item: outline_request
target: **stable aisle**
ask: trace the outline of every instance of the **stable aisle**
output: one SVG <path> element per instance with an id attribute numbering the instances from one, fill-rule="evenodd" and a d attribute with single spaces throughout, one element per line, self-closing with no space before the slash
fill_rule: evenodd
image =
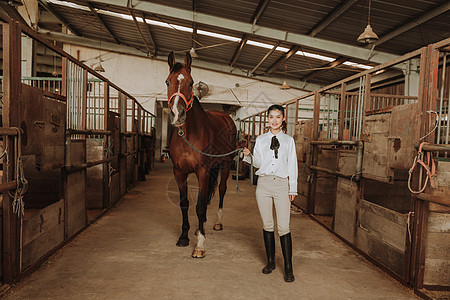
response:
<path id="1" fill-rule="evenodd" d="M 3 299 L 397 299 L 419 299 L 412 292 L 378 269 L 305 214 L 291 214 L 291 229 L 293 236 L 293 263 L 296 280 L 292 283 L 285 283 L 283 279 L 283 261 L 278 237 L 276 237 L 276 268 L 271 275 L 262 275 L 261 270 L 265 263 L 265 256 L 261 223 L 254 194 L 255 187 L 250 187 L 248 181 L 239 181 L 241 192 L 236 194 L 236 182 L 230 178 L 224 205 L 224 230 L 220 232 L 211 230 L 215 222 L 218 203 L 218 192 L 208 208 L 208 221 L 206 225 L 206 258 L 194 259 L 190 257 L 196 242 L 195 232 L 197 225 L 195 210 L 197 192 L 195 175 L 189 176 L 190 222 L 190 246 L 181 249 L 175 245 L 181 232 L 181 215 L 178 191 L 172 174 L 170 162 L 156 164 L 145 182 L 140 182 L 123 198 L 119 204 L 53 256 L 35 272 L 5 294 Z"/>

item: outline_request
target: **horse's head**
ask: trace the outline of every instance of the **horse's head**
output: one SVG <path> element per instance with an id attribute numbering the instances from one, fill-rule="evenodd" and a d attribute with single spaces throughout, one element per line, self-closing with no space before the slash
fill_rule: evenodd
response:
<path id="1" fill-rule="evenodd" d="M 167 90 L 168 104 L 170 111 L 170 118 L 172 125 L 179 127 L 183 125 L 186 119 L 186 112 L 193 106 L 193 80 L 190 73 L 191 71 L 190 67 L 191 65 L 192 59 L 189 53 L 186 53 L 185 64 L 176 63 L 173 51 L 168 55 L 168 63 L 170 67 L 170 73 L 166 80 Z"/>

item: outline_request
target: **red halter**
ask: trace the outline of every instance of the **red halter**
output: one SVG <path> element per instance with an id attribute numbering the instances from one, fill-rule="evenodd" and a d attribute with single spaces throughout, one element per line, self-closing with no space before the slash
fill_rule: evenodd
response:
<path id="1" fill-rule="evenodd" d="M 170 106 L 172 101 L 173 101 L 174 96 L 180 96 L 184 101 L 186 105 L 186 111 L 188 111 L 192 108 L 193 100 L 193 95 L 192 93 L 190 100 L 189 98 L 189 102 L 186 98 L 182 93 L 177 92 L 173 94 L 172 95 L 168 100 L 168 105 Z"/>

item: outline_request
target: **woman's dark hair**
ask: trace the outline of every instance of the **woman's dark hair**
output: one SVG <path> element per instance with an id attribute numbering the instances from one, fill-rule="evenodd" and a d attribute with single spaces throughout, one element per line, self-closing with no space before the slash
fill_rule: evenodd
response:
<path id="1" fill-rule="evenodd" d="M 277 110 L 281 112 L 284 118 L 285 115 L 284 110 L 285 109 L 281 106 L 276 104 L 272 105 L 268 108 L 268 109 L 267 113 L 269 114 L 272 110 Z"/>
<path id="2" fill-rule="evenodd" d="M 271 111 L 276 110 L 280 111 L 282 113 L 283 117 L 285 117 L 284 108 L 282 106 L 275 104 L 273 105 L 271 105 L 268 109 L 267 113 L 268 115 Z M 282 124 L 281 128 L 284 133 L 286 133 L 287 129 L 287 125 L 285 121 L 283 121 Z"/>

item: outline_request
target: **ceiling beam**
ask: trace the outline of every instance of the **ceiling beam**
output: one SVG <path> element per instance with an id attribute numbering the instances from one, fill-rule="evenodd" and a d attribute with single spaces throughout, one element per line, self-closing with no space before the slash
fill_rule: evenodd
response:
<path id="1" fill-rule="evenodd" d="M 284 79 L 282 77 L 263 75 L 252 76 L 249 71 L 241 68 L 236 68 L 229 66 L 195 59 L 192 64 L 192 66 L 231 75 L 235 75 L 262 81 L 281 85 Z M 81 46 L 97 49 L 99 49 L 98 41 L 87 38 L 57 32 L 41 31 L 40 29 L 39 34 L 48 39 Z M 149 57 L 147 52 L 121 44 L 117 44 L 109 42 L 102 42 L 101 46 L 101 50 L 105 51 L 109 51 L 117 53 L 142 57 Z M 289 84 L 291 87 L 306 91 L 311 91 L 318 90 L 324 86 L 320 85 L 291 80 Z M 152 58 L 158 60 L 167 61 L 167 57 L 165 56 L 156 55 Z"/>
<path id="2" fill-rule="evenodd" d="M 145 28 L 148 35 L 150 37 L 150 41 L 152 45 L 153 49 L 153 54 L 156 54 L 157 50 L 157 46 L 154 39 L 150 26 L 146 21 L 145 16 L 143 12 L 141 12 L 140 15 L 143 20 L 143 21 L 145 24 Z"/>
<path id="3" fill-rule="evenodd" d="M 278 42 L 273 48 L 266 53 L 266 54 L 260 61 L 250 72 L 251 76 L 262 64 L 276 49 L 280 44 L 280 42 Z"/>
<path id="4" fill-rule="evenodd" d="M 339 5 L 329 14 L 324 18 L 317 24 L 314 27 L 308 34 L 309 36 L 314 37 L 340 16 L 357 2 L 360 0 L 346 0 L 348 1 L 344 1 Z"/>
<path id="5" fill-rule="evenodd" d="M 277 29 L 256 25 L 202 13 L 198 12 L 195 16 L 195 22 L 235 31 L 273 39 L 287 42 L 288 43 L 301 45 L 307 47 L 329 51 L 342 56 L 346 56 L 368 61 L 379 64 L 393 60 L 399 56 L 379 51 L 372 51 L 363 47 L 349 45 L 342 43 L 330 41 Z M 144 1 L 140 1 L 133 4 L 133 9 L 142 11 L 150 14 L 154 14 L 176 18 L 193 22 L 194 18 L 192 11 Z M 93 0 L 89 2 L 107 5 L 111 5 L 128 10 L 128 0 Z"/>
<path id="6" fill-rule="evenodd" d="M 252 17 L 250 22 L 254 25 L 257 23 L 259 18 L 260 18 L 264 11 L 267 7 L 271 0 L 260 0 L 260 1 Z M 241 40 L 240 44 L 237 46 L 232 58 L 230 62 L 230 66 L 232 66 L 236 63 L 244 48 L 248 40 L 248 34 L 243 34 Z"/>
<path id="7" fill-rule="evenodd" d="M 71 25 L 70 24 L 66 19 L 53 9 L 49 3 L 45 0 L 38 0 L 41 5 L 49 12 L 55 16 L 56 18 L 60 20 L 62 24 L 66 27 L 73 33 L 76 35 L 81 37 L 82 36 L 80 32 Z"/>
<path id="8" fill-rule="evenodd" d="M 194 19 L 192 22 L 192 30 L 193 28 L 192 35 L 192 48 L 197 48 L 197 32 L 198 26 Z M 195 16 L 198 12 L 198 7 L 199 5 L 198 0 L 192 0 L 192 6 L 193 18 L 195 18 Z"/>
<path id="9" fill-rule="evenodd" d="M 304 76 L 303 75 L 302 80 L 309 80 L 318 76 L 340 65 L 349 59 L 345 58 L 346 57 L 339 57 L 334 60 L 334 61 L 327 63 L 322 66 L 323 69 L 316 70 L 312 71 Z"/>
<path id="10" fill-rule="evenodd" d="M 410 21 L 398 27 L 392 31 L 387 33 L 380 37 L 380 39 L 374 43 L 368 46 L 368 48 L 374 47 L 379 45 L 397 36 L 410 30 L 415 27 L 432 19 L 450 10 L 450 1 L 445 1 L 442 4 L 421 15 L 414 18 Z"/>
<path id="11" fill-rule="evenodd" d="M 145 37 L 141 27 L 140 26 L 139 22 L 137 20 L 133 10 L 130 9 L 129 11 L 138 30 L 140 34 L 141 38 L 145 45 L 147 50 L 150 54 L 152 57 L 154 54 L 154 52 L 147 41 Z"/>
<path id="12" fill-rule="evenodd" d="M 241 40 L 241 41 L 235 50 L 235 51 L 230 62 L 230 66 L 232 66 L 236 63 L 246 44 L 248 40 L 248 36 L 247 34 L 243 34 Z"/>
<path id="13" fill-rule="evenodd" d="M 109 42 L 102 42 L 100 47 L 98 40 L 82 37 L 72 35 L 58 32 L 54 32 L 43 30 L 39 30 L 38 33 L 43 37 L 48 39 L 52 41 L 56 41 L 88 47 L 96 49 L 100 49 L 104 51 L 111 51 L 113 52 L 139 56 L 147 56 L 148 58 L 148 53 L 139 49 L 122 44 L 117 44 Z"/>
<path id="14" fill-rule="evenodd" d="M 5 3 L 0 2 L 0 10 L 2 9 L 9 17 L 15 20 L 21 22 L 19 23 L 26 25 L 24 26 L 30 27 L 26 21 L 22 16 L 17 10 L 17 9 L 12 6 Z"/>
<path id="15" fill-rule="evenodd" d="M 86 1 L 87 6 L 88 6 L 91 11 L 95 16 L 102 26 L 116 43 L 119 44 L 120 44 L 120 42 L 112 32 L 109 27 L 104 20 L 97 12 L 92 4 Z"/>
<path id="16" fill-rule="evenodd" d="M 251 23 L 255 26 L 259 19 L 261 17 L 265 10 L 268 6 L 271 0 L 260 0 L 260 1 L 252 17 Z"/>
<path id="17" fill-rule="evenodd" d="M 284 53 L 265 71 L 266 74 L 270 74 L 274 72 L 283 61 L 286 61 L 299 50 L 299 46 L 297 45 L 293 45 L 290 49 L 290 50 Z"/>

